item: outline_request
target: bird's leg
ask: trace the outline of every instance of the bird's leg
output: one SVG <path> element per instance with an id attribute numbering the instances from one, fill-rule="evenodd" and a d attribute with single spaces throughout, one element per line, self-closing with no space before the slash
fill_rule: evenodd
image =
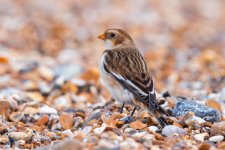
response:
<path id="1" fill-rule="evenodd" d="M 125 103 L 124 101 L 120 110 L 121 115 L 123 112 L 123 110 Z"/>
<path id="2" fill-rule="evenodd" d="M 132 117 L 135 112 L 135 111 L 137 108 L 138 107 L 134 107 L 133 112 L 132 110 L 131 117 Z"/>

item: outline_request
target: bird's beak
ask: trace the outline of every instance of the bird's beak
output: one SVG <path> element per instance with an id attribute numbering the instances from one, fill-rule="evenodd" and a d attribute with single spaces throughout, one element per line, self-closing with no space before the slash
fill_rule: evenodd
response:
<path id="1" fill-rule="evenodd" d="M 106 35 L 104 34 L 100 34 L 98 37 L 99 39 L 104 40 L 106 39 Z"/>

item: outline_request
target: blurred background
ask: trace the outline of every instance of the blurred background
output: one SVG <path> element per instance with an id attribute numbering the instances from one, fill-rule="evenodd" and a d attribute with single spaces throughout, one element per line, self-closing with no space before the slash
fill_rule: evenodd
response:
<path id="1" fill-rule="evenodd" d="M 225 95 L 225 21 L 225 1 L 199 0 L 192 0 L 182 1 L 178 0 L 166 1 L 144 0 L 140 1 L 130 0 L 116 0 L 112 1 L 102 0 L 65 0 L 61 1 L 49 0 L 42 1 L 38 0 L 0 0 L 0 63 L 1 61 L 0 78 L 1 88 L 11 85 L 19 87 L 21 80 L 44 80 L 34 75 L 26 74 L 31 70 L 38 66 L 40 72 L 48 73 L 54 76 L 64 75 L 67 78 L 78 77 L 83 73 L 89 70 L 97 70 L 99 57 L 104 49 L 102 42 L 95 37 L 109 28 L 120 28 L 125 30 L 131 35 L 148 62 L 156 82 L 156 87 L 159 92 L 168 91 L 175 95 L 204 97 L 208 93 L 217 93 L 222 91 Z M 17 72 L 24 73 L 18 76 Z"/>

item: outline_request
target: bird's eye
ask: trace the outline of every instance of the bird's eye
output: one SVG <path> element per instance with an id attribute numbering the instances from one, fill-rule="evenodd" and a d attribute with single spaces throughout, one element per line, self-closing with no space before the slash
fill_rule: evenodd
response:
<path id="1" fill-rule="evenodd" d="M 115 33 L 111 33 L 110 36 L 111 38 L 116 36 L 116 34 Z"/>

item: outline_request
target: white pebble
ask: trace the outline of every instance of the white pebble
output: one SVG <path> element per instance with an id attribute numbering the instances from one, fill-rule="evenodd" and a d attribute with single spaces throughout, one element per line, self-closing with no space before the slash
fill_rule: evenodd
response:
<path id="1" fill-rule="evenodd" d="M 71 138 L 75 137 L 74 136 L 71 130 L 69 129 L 66 130 L 62 132 L 63 134 L 67 135 L 67 137 Z"/>
<path id="2" fill-rule="evenodd" d="M 82 133 L 86 135 L 87 135 L 91 132 L 92 128 L 91 126 L 86 126 L 86 127 L 82 129 Z"/>
<path id="3" fill-rule="evenodd" d="M 97 128 L 96 128 L 92 131 L 96 134 L 100 134 L 106 129 L 106 125 L 103 123 L 101 127 Z"/>
<path id="4" fill-rule="evenodd" d="M 218 142 L 223 141 L 224 137 L 225 136 L 219 135 L 215 135 L 217 136 L 213 136 L 209 138 L 209 141 L 214 142 Z"/>
<path id="5" fill-rule="evenodd" d="M 42 106 L 41 109 L 40 107 L 38 112 L 41 114 L 58 114 L 57 110 L 46 105 Z"/>
<path id="6" fill-rule="evenodd" d="M 188 133 L 183 129 L 176 126 L 170 125 L 167 126 L 163 128 L 165 129 L 162 130 L 162 134 L 167 137 L 172 135 L 175 134 L 183 135 Z"/>
<path id="7" fill-rule="evenodd" d="M 153 132 L 156 132 L 158 129 L 158 127 L 156 126 L 149 126 L 148 129 Z"/>
<path id="8" fill-rule="evenodd" d="M 196 141 L 204 142 L 206 136 L 210 136 L 209 135 L 208 133 L 199 133 L 201 134 L 196 134 L 194 135 L 194 139 L 198 140 Z"/>

